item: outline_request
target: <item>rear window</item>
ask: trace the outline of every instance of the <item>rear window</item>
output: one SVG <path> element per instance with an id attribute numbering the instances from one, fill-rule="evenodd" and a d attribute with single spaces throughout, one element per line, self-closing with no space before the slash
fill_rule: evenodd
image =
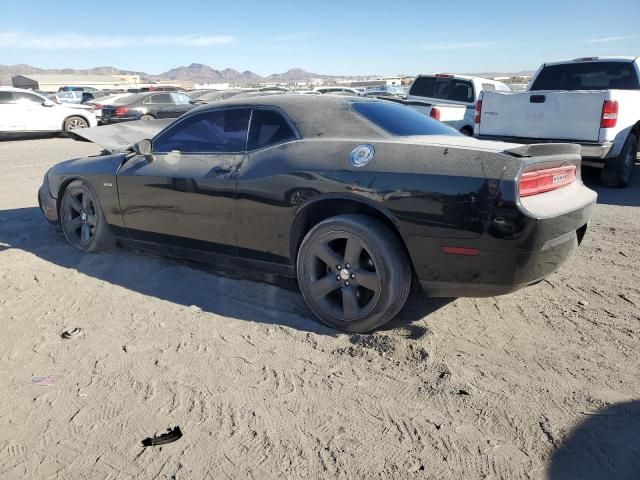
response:
<path id="1" fill-rule="evenodd" d="M 542 90 L 562 90 L 566 91 L 579 90 L 601 90 L 616 89 L 631 90 L 640 89 L 638 78 L 632 63 L 628 62 L 588 62 L 586 63 L 577 63 L 554 65 L 544 67 L 530 88 L 531 91 Z"/>
<path id="2" fill-rule="evenodd" d="M 0 104 L 5 104 L 14 103 L 14 98 L 12 92 L 6 91 L 0 91 Z"/>
<path id="3" fill-rule="evenodd" d="M 470 81 L 459 79 L 453 79 L 449 77 L 417 77 L 410 90 L 409 95 L 433 98 L 468 103 L 473 103 L 474 99 L 474 90 L 473 85 Z"/>
<path id="4" fill-rule="evenodd" d="M 423 114 L 406 106 L 384 101 L 378 102 L 356 102 L 352 103 L 352 108 L 371 122 L 391 134 L 395 136 L 432 135 L 461 135 L 458 131 Z"/>
<path id="5" fill-rule="evenodd" d="M 417 77 L 411 87 L 409 94 L 411 95 L 427 97 L 433 97 L 435 84 L 435 77 Z"/>

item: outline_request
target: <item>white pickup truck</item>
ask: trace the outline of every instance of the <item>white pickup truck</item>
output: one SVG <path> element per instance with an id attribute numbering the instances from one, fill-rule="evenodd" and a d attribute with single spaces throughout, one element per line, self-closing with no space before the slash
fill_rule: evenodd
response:
<path id="1" fill-rule="evenodd" d="M 405 104 L 468 135 L 473 135 L 475 108 L 480 95 L 485 91 L 496 91 L 509 92 L 510 88 L 506 84 L 485 78 L 450 74 L 429 74 L 418 76 L 414 81 L 409 91 Z"/>
<path id="2" fill-rule="evenodd" d="M 517 143 L 566 142 L 577 143 L 582 146 L 583 165 L 601 168 L 601 180 L 606 186 L 621 187 L 628 185 L 637 155 L 640 132 L 640 60 L 636 57 L 590 57 L 542 65 L 532 80 L 528 91 L 517 93 L 485 92 L 477 103 L 475 134 L 480 139 L 502 140 Z"/>

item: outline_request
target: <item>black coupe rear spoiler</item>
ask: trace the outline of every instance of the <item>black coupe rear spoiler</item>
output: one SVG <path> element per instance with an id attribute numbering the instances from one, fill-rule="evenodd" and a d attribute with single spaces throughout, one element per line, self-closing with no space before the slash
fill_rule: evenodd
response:
<path id="1" fill-rule="evenodd" d="M 176 119 L 162 119 L 160 120 L 145 120 L 128 122 L 102 126 L 85 129 L 77 129 L 68 132 L 68 136 L 78 141 L 92 142 L 100 146 L 110 153 L 116 153 L 125 151 L 135 143 L 144 139 L 150 139 Z"/>

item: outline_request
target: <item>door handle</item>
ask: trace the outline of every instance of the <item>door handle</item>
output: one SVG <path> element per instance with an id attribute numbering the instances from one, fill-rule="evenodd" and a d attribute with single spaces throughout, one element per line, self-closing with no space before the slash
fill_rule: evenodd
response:
<path id="1" fill-rule="evenodd" d="M 214 173 L 219 174 L 224 174 L 229 173 L 232 171 L 232 167 L 228 166 L 222 166 L 218 165 L 220 166 L 215 166 L 213 169 Z"/>
<path id="2" fill-rule="evenodd" d="M 546 99 L 545 95 L 532 95 L 530 98 L 530 103 L 545 103 Z"/>

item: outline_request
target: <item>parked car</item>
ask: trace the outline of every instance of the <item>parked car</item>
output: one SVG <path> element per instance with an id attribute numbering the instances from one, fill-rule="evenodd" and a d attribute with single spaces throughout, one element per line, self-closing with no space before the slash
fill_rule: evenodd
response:
<path id="1" fill-rule="evenodd" d="M 86 105 L 91 106 L 94 110 L 95 115 L 98 122 L 100 125 L 102 122 L 102 110 L 103 106 L 108 105 L 113 105 L 117 101 L 124 98 L 133 95 L 127 92 L 125 93 L 116 93 L 90 100 L 86 102 Z"/>
<path id="2" fill-rule="evenodd" d="M 71 92 L 75 91 L 80 92 L 93 92 L 99 90 L 93 87 L 79 86 L 61 86 L 63 87 L 59 87 L 58 92 Z"/>
<path id="3" fill-rule="evenodd" d="M 68 131 L 80 128 L 97 126 L 97 122 L 92 108 L 84 105 L 66 104 L 58 104 L 37 93 L 27 90 L 8 87 L 0 87 L 0 132 L 4 133 L 11 132 L 51 132 Z"/>
<path id="4" fill-rule="evenodd" d="M 111 104 L 102 105 L 102 116 L 101 120 L 103 124 L 113 123 L 136 120 L 148 120 L 160 118 L 176 118 L 195 107 L 197 102 L 181 92 L 144 92 L 146 93 L 133 94 L 116 100 Z"/>
<path id="5" fill-rule="evenodd" d="M 408 102 L 421 102 L 425 105 L 419 108 L 424 113 L 445 122 L 450 126 L 469 136 L 473 135 L 475 123 L 475 110 L 477 102 L 482 92 L 487 91 L 499 91 L 510 92 L 509 87 L 504 83 L 485 78 L 460 75 L 442 74 L 429 74 L 418 76 L 411 85 L 407 98 Z M 432 113 L 430 108 L 435 107 L 436 111 Z"/>
<path id="6" fill-rule="evenodd" d="M 578 145 L 516 145 L 472 139 L 407 107 L 380 100 L 340 96 L 275 95 L 233 99 L 193 110 L 147 139 L 156 122 L 139 122 L 146 132 L 141 135 L 137 125 L 112 125 L 73 134 L 90 139 L 110 151 L 119 151 L 124 140 L 136 143 L 129 152 L 77 159 L 58 164 L 48 171 L 38 195 L 46 219 L 60 224 L 69 244 L 86 253 L 112 247 L 116 242 L 225 265 L 239 264 L 297 278 L 304 298 L 318 319 L 333 327 L 354 332 L 369 331 L 392 319 L 402 309 L 415 277 L 431 296 L 490 296 L 508 293 L 541 280 L 559 267 L 574 251 L 584 237 L 597 195 L 581 183 Z"/>
<path id="7" fill-rule="evenodd" d="M 210 91 L 201 95 L 196 100 L 201 103 L 209 103 L 216 102 L 228 99 L 243 93 L 243 90 L 228 90 L 224 91 Z"/>
<path id="8" fill-rule="evenodd" d="M 342 94 L 353 95 L 358 96 L 362 94 L 362 91 L 355 88 L 350 87 L 338 86 L 323 86 L 314 88 L 314 91 L 318 92 L 322 94 Z"/>
<path id="9" fill-rule="evenodd" d="M 197 90 L 185 91 L 184 93 L 193 99 L 196 100 L 203 95 L 210 93 L 218 92 L 216 90 L 210 89 L 200 89 L 202 90 Z"/>
<path id="10" fill-rule="evenodd" d="M 57 93 L 53 94 L 47 96 L 47 98 L 57 103 L 65 103 L 78 104 L 82 102 L 83 92 L 78 90 L 70 90 L 68 91 L 61 91 Z"/>
<path id="11" fill-rule="evenodd" d="M 640 135 L 640 59 L 636 57 L 588 57 L 573 60 L 543 64 L 533 78 L 528 92 L 506 94 L 495 92 L 485 92 L 477 109 L 475 134 L 480 137 L 525 143 L 538 142 L 561 142 L 570 141 L 582 145 L 583 164 L 601 169 L 601 180 L 607 186 L 624 187 L 629 184 L 637 155 Z"/>

